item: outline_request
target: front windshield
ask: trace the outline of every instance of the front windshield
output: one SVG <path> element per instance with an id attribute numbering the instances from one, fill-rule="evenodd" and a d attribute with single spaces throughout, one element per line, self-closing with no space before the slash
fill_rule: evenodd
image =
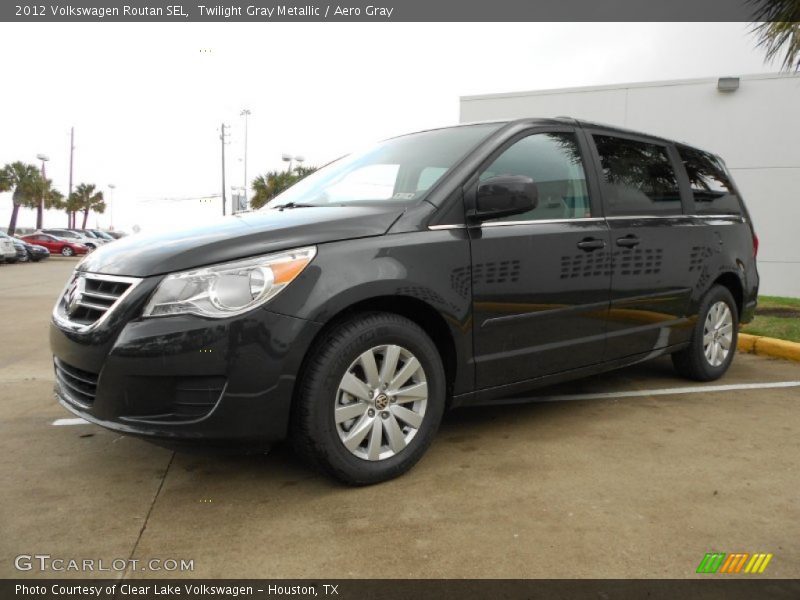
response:
<path id="1" fill-rule="evenodd" d="M 305 178 L 270 201 L 265 208 L 279 208 L 288 204 L 317 206 L 396 203 L 408 204 L 420 201 L 441 177 L 480 142 L 501 126 L 498 122 L 426 131 L 386 140 L 363 152 L 352 154 L 331 163 Z"/>

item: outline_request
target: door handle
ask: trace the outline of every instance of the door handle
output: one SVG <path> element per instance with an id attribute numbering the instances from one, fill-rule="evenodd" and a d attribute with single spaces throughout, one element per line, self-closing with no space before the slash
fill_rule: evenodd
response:
<path id="1" fill-rule="evenodd" d="M 602 248 L 606 246 L 606 242 L 604 240 L 595 238 L 585 238 L 585 239 L 577 243 L 577 247 L 585 251 L 590 251 Z"/>
<path id="2" fill-rule="evenodd" d="M 624 237 L 618 238 L 616 241 L 617 246 L 631 248 L 638 245 L 641 240 L 636 236 L 631 234 Z"/>

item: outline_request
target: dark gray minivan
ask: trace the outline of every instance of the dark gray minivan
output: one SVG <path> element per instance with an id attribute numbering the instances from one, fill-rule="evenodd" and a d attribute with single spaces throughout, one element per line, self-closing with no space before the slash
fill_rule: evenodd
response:
<path id="1" fill-rule="evenodd" d="M 597 373 L 670 353 L 680 374 L 702 382 L 722 376 L 733 360 L 739 324 L 752 319 L 758 290 L 757 238 L 737 188 L 720 157 L 670 140 L 569 119 L 527 119 L 443 128 L 394 138 L 328 165 L 281 194 L 260 211 L 226 218 L 210 226 L 158 236 L 134 235 L 97 249 L 79 264 L 54 309 L 50 337 L 60 403 L 74 413 L 112 430 L 167 442 L 239 442 L 262 446 L 289 437 L 300 453 L 329 474 L 351 484 L 369 484 L 397 476 L 413 466 L 429 446 L 446 407 L 503 401 L 547 384 Z"/>

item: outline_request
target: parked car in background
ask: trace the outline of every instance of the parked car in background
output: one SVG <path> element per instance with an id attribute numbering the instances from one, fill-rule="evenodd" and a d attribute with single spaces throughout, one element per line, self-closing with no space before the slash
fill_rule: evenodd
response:
<path id="1" fill-rule="evenodd" d="M 13 238 L 12 241 L 15 247 L 17 259 L 18 262 L 29 262 L 30 258 L 27 250 L 25 242 L 19 239 Z"/>
<path id="2" fill-rule="evenodd" d="M 21 245 L 26 253 L 26 260 L 32 262 L 38 262 L 44 259 L 49 258 L 50 254 L 49 250 L 43 246 L 28 243 L 21 239 L 16 239 L 14 244 L 18 246 Z"/>
<path id="3" fill-rule="evenodd" d="M 119 239 L 126 236 L 127 234 L 123 232 L 119 231 L 105 231 L 103 232 L 115 239 Z"/>
<path id="4" fill-rule="evenodd" d="M 30 244 L 42 246 L 48 249 L 49 253 L 57 253 L 67 257 L 87 254 L 90 249 L 85 245 L 72 240 L 41 232 L 21 237 L 21 239 Z"/>
<path id="5" fill-rule="evenodd" d="M 6 262 L 11 263 L 18 261 L 15 245 L 14 247 L 13 239 L 5 233 L 0 232 L 0 263 Z"/>
<path id="6" fill-rule="evenodd" d="M 101 230 L 95 229 L 85 230 L 90 231 L 101 238 L 108 242 L 115 241 L 117 238 L 114 237 L 107 232 Z"/>
<path id="7" fill-rule="evenodd" d="M 114 241 L 115 237 L 107 236 L 98 230 L 90 229 L 74 229 L 75 232 L 85 236 L 90 239 L 94 241 L 95 240 L 100 244 L 110 243 L 108 242 Z"/>
<path id="8" fill-rule="evenodd" d="M 67 229 L 43 229 L 39 231 L 42 233 L 53 235 L 85 246 L 92 250 L 96 249 L 106 243 L 106 241 L 93 237 L 87 235 L 77 230 Z"/>

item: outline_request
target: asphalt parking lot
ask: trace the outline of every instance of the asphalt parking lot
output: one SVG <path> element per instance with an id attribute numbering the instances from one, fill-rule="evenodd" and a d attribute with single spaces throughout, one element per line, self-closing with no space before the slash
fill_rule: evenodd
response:
<path id="1" fill-rule="evenodd" d="M 107 573 L 16 571 L 13 558 L 21 554 L 44 554 L 69 559 L 192 559 L 193 572 L 127 571 L 126 576 L 260 577 L 505 578 L 689 578 L 707 551 L 774 553 L 764 577 L 800 578 L 800 387 L 745 388 L 745 384 L 800 381 L 800 364 L 739 354 L 728 376 L 713 385 L 735 386 L 723 391 L 651 392 L 696 386 L 675 376 L 667 359 L 543 391 L 548 395 L 606 394 L 600 398 L 462 410 L 448 414 L 432 449 L 408 475 L 378 486 L 348 489 L 305 468 L 284 447 L 262 456 L 176 453 L 87 424 L 53 425 L 56 420 L 73 418 L 54 401 L 47 329 L 52 304 L 77 261 L 55 257 L 40 264 L 0 266 L 0 577 L 116 575 Z"/>

